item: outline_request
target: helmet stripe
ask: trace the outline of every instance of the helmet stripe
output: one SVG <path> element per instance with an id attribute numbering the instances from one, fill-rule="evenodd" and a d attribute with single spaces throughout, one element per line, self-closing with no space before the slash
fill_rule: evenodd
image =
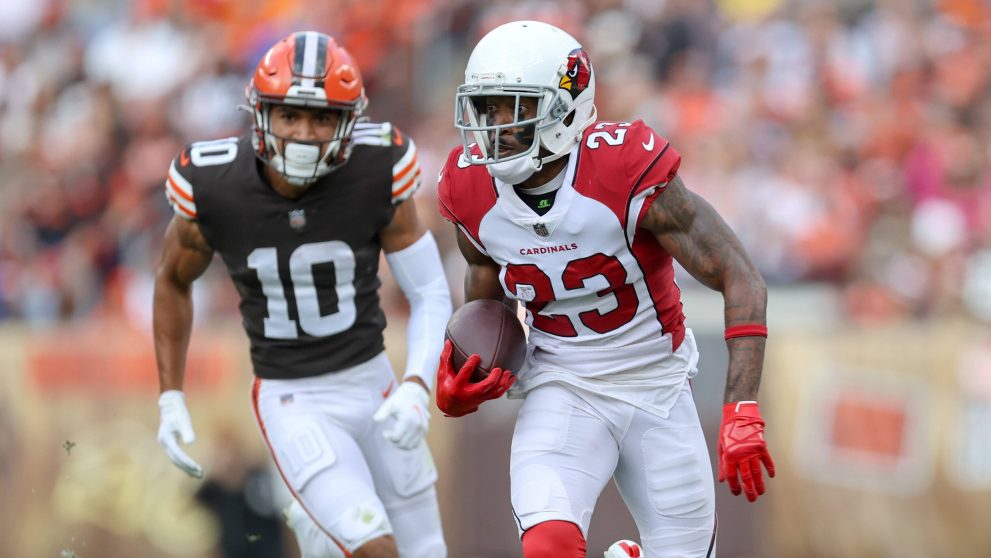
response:
<path id="1" fill-rule="evenodd" d="M 322 33 L 317 35 L 318 39 L 315 67 L 314 75 L 320 76 L 324 76 L 326 67 L 328 51 L 328 36 Z M 323 88 L 324 86 L 324 79 L 318 79 L 316 83 L 316 87 Z"/>
<path id="2" fill-rule="evenodd" d="M 292 81 L 294 85 L 299 85 L 299 76 L 304 74 L 303 68 L 304 64 L 304 56 L 305 50 L 306 34 L 302 33 L 295 33 L 294 58 L 292 69 Z"/>
<path id="3" fill-rule="evenodd" d="M 319 41 L 319 35 L 315 32 L 306 32 L 305 35 L 304 49 L 301 73 L 303 77 L 300 84 L 304 87 L 315 87 L 315 82 L 314 77 L 318 75 L 317 64 Z"/>

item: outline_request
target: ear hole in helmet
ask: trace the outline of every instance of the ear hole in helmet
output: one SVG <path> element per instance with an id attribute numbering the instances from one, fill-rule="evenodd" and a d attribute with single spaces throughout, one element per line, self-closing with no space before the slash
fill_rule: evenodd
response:
<path id="1" fill-rule="evenodd" d="M 574 119 L 576 111 L 572 110 L 564 119 L 563 122 L 566 126 L 570 126 L 572 123 Z"/>

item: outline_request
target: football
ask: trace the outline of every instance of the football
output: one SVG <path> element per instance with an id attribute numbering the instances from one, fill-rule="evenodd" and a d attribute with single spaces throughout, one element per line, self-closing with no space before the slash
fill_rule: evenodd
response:
<path id="1" fill-rule="evenodd" d="M 494 367 L 517 372 L 524 361 L 526 352 L 526 340 L 523 327 L 519 320 L 509 307 L 497 300 L 481 299 L 466 303 L 452 315 L 445 332 L 445 338 L 452 342 L 452 363 L 455 371 L 459 370 L 471 354 L 478 354 L 481 358 L 479 366 L 471 378 L 472 383 L 484 380 Z"/>

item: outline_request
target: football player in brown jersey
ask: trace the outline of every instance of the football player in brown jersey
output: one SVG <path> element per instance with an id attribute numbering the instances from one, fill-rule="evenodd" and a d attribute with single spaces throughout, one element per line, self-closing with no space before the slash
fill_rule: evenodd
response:
<path id="1" fill-rule="evenodd" d="M 450 153 L 438 187 L 441 213 L 457 226 L 459 245 L 468 264 L 465 299 L 521 300 L 530 326 L 527 360 L 513 381 L 492 374 L 478 385 L 458 381 L 478 364 L 477 355 L 455 370 L 446 345 L 438 375 L 437 404 L 446 414 L 460 417 L 511 388 L 510 396 L 525 398 L 516 422 L 510 463 L 511 499 L 525 558 L 584 558 L 590 517 L 602 488 L 613 477 L 635 521 L 646 557 L 713 558 L 716 539 L 715 494 L 708 453 L 688 382 L 697 372 L 698 353 L 691 330 L 686 325 L 673 260 L 724 297 L 729 366 L 718 449 L 719 479 L 752 501 L 765 491 L 761 466 L 774 475 L 757 401 L 764 354 L 766 290 L 762 279 L 732 231 L 709 204 L 686 188 L 677 173 L 681 159 L 676 149 L 644 123 L 599 121 L 594 106 L 595 76 L 588 55 L 574 38 L 556 27 L 532 20 L 504 24 L 483 37 L 472 53 L 456 97 L 456 122 L 465 142 Z M 641 556 L 639 545 L 621 540 L 606 551 L 607 558 Z"/>
<path id="2" fill-rule="evenodd" d="M 220 255 L 239 293 L 242 322 L 250 340 L 255 379 L 251 402 L 261 432 L 294 499 L 287 513 L 305 558 L 444 558 L 446 554 L 435 493 L 436 471 L 424 439 L 428 426 L 429 395 L 452 306 L 436 243 L 419 219 L 411 197 L 421 183 L 415 143 L 389 123 L 372 123 L 359 119 L 367 104 L 361 74 L 348 52 L 325 33 L 297 31 L 273 46 L 260 61 L 246 90 L 254 128 L 242 137 L 194 143 L 184 148 L 170 166 L 164 191 L 176 214 L 166 230 L 161 264 L 155 276 L 154 335 L 161 391 L 159 440 L 171 460 L 189 475 L 202 477 L 202 468 L 185 453 L 179 443 L 191 443 L 195 437 L 183 395 L 184 366 L 192 322 L 191 284 L 205 272 L 215 253 Z M 404 379 L 398 386 L 383 347 L 385 318 L 378 299 L 378 263 L 382 251 L 409 302 L 408 353 Z"/>

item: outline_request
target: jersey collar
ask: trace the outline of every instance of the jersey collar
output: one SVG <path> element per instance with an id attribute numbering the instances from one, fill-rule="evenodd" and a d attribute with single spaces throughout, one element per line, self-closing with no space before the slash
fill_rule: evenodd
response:
<path id="1" fill-rule="evenodd" d="M 499 195 L 497 205 L 511 222 L 529 231 L 537 237 L 546 238 L 551 236 L 567 212 L 576 193 L 573 187 L 577 164 L 580 143 L 571 150 L 562 185 L 558 190 L 553 206 L 549 212 L 541 216 L 535 214 L 519 197 L 511 185 L 493 177 Z"/>

